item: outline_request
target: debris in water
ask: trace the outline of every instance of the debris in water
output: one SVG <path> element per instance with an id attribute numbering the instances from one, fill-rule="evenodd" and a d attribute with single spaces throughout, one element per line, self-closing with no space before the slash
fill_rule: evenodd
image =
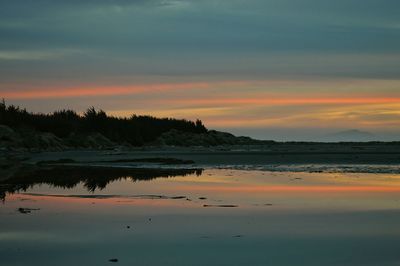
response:
<path id="1" fill-rule="evenodd" d="M 207 204 L 203 205 L 203 207 L 218 207 L 231 208 L 238 207 L 238 205 L 205 205 Z"/>
<path id="2" fill-rule="evenodd" d="M 31 213 L 33 211 L 41 210 L 38 208 L 18 208 L 17 210 L 21 213 L 26 214 Z"/>

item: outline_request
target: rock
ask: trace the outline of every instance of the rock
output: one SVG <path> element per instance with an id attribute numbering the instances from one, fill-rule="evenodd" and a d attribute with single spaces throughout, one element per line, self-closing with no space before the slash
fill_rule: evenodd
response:
<path id="1" fill-rule="evenodd" d="M 14 130 L 9 127 L 4 125 L 0 125 L 0 139 L 3 140 L 10 140 L 14 138 L 16 133 L 15 132 Z"/>
<path id="2" fill-rule="evenodd" d="M 27 208 L 21 208 L 21 207 L 17 209 L 20 213 L 25 214 L 31 213 L 31 212 L 36 210 L 40 210 L 41 209 Z"/>
<path id="3" fill-rule="evenodd" d="M 0 125 L 0 147 L 2 151 L 6 151 L 10 149 L 11 148 L 12 149 L 21 146 L 21 138 L 18 133 L 13 130 L 13 129 L 9 127 L 4 125 Z"/>
<path id="4" fill-rule="evenodd" d="M 207 204 L 203 205 L 203 207 L 214 207 L 229 208 L 234 208 L 239 206 L 237 205 L 224 204 L 220 205 L 205 205 Z"/>
<path id="5" fill-rule="evenodd" d="M 115 143 L 114 143 L 103 135 L 99 133 L 95 133 L 90 135 L 76 134 L 73 133 L 66 138 L 65 137 L 64 142 L 67 146 L 71 147 L 86 148 L 92 148 L 99 149 L 110 148 L 115 146 Z"/>
<path id="6" fill-rule="evenodd" d="M 101 134 L 99 133 L 95 133 L 86 137 L 85 146 L 93 148 L 104 148 L 111 147 L 115 146 L 115 144 L 107 138 Z"/>
<path id="7" fill-rule="evenodd" d="M 260 141 L 252 139 L 248 137 L 237 137 L 229 133 L 212 130 L 205 133 L 198 133 L 184 132 L 173 129 L 163 134 L 153 143 L 157 145 L 180 146 L 201 146 L 208 147 L 212 146 L 231 145 L 244 145 L 266 143 L 270 143 L 266 141 Z"/>
<path id="8" fill-rule="evenodd" d="M 62 140 L 51 133 L 45 133 L 47 132 L 43 133 L 38 133 L 36 137 L 37 147 L 38 148 L 41 150 L 62 150 L 65 148 L 63 144 L 62 145 Z"/>

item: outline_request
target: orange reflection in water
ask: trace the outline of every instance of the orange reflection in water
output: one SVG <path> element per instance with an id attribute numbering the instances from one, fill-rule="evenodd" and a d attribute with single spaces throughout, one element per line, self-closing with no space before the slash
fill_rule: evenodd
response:
<path id="1" fill-rule="evenodd" d="M 259 185 L 255 186 L 242 186 L 238 187 L 216 186 L 190 186 L 180 187 L 183 189 L 195 191 L 210 191 L 233 192 L 292 192 L 290 191 L 297 192 L 400 192 L 400 187 L 380 186 L 299 186 L 273 185 L 275 186 L 267 185 Z"/>
<path id="2" fill-rule="evenodd" d="M 102 205 L 106 205 L 115 206 L 116 204 L 121 205 L 127 204 L 125 205 L 133 204 L 137 206 L 147 206 L 170 207 L 182 207 L 182 203 L 184 200 L 187 204 L 191 203 L 185 199 L 174 199 L 142 198 L 122 197 L 103 197 L 96 198 L 75 196 L 57 195 L 43 195 L 21 194 L 11 194 L 7 196 L 7 202 L 16 202 L 21 201 L 29 203 L 42 202 L 47 202 L 52 205 L 57 206 L 63 206 L 64 209 L 66 205 L 86 206 L 92 204 L 101 203 Z"/>
<path id="3" fill-rule="evenodd" d="M 133 182 L 129 180 L 122 180 L 109 184 L 106 189 L 92 193 L 80 186 L 74 189 L 58 190 L 51 187 L 40 186 L 29 189 L 27 194 L 8 194 L 6 198 L 6 204 L 12 204 L 14 209 L 21 207 L 39 208 L 58 212 L 60 208 L 70 210 L 101 212 L 106 208 L 107 212 L 140 210 L 144 212 L 154 209 L 158 212 L 184 209 L 189 212 L 196 212 L 200 209 L 207 212 L 213 211 L 203 206 L 234 205 L 243 208 L 261 209 L 268 202 L 269 209 L 278 210 L 296 208 L 310 209 L 317 208 L 327 209 L 342 208 L 358 210 L 373 209 L 397 209 L 400 195 L 400 180 L 397 175 L 385 174 L 374 174 L 280 173 L 274 173 L 253 171 L 207 170 L 200 176 L 193 175 L 166 179 L 157 179 L 150 182 Z"/>

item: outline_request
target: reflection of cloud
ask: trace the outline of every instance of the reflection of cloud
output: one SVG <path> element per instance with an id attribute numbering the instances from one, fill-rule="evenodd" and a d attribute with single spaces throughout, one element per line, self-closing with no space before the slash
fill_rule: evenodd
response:
<path id="1" fill-rule="evenodd" d="M 287 185 L 272 185 L 270 184 L 266 186 L 265 185 L 249 186 L 244 185 L 239 187 L 229 186 L 202 186 L 196 189 L 202 191 L 215 192 L 217 191 L 221 193 L 227 192 L 248 193 L 273 192 L 279 192 L 283 193 L 287 192 L 312 193 L 333 193 L 337 192 L 344 193 L 389 193 L 396 193 L 400 192 L 400 186 L 356 186 L 320 185 L 299 186 Z M 195 189 L 190 186 L 184 186 L 183 189 L 188 190 Z"/>

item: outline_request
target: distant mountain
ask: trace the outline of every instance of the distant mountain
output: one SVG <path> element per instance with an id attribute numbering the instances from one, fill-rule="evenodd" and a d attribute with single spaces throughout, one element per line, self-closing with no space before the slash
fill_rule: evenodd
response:
<path id="1" fill-rule="evenodd" d="M 373 134 L 369 132 L 363 131 L 356 129 L 350 129 L 352 130 L 341 131 L 336 133 L 330 134 L 324 137 L 325 142 L 326 141 L 341 142 L 360 142 L 373 141 L 377 140 L 377 137 Z"/>

